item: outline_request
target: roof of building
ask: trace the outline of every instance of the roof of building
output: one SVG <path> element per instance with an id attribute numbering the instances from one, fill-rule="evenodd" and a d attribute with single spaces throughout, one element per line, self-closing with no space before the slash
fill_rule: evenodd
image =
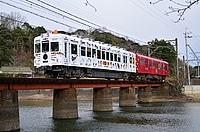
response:
<path id="1" fill-rule="evenodd" d="M 30 67 L 8 67 L 4 66 L 0 68 L 0 73 L 4 73 L 11 74 L 15 73 L 16 74 L 32 74 L 33 71 L 32 71 Z"/>

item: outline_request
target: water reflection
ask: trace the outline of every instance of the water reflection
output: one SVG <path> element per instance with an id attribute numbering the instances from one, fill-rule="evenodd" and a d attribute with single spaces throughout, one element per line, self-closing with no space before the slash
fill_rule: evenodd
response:
<path id="1" fill-rule="evenodd" d="M 36 131 L 59 132 L 63 131 L 81 132 L 100 132 L 111 131 L 109 132 L 118 131 L 122 132 L 143 131 L 176 131 L 189 131 L 194 132 L 199 131 L 200 127 L 198 124 L 200 121 L 200 117 L 199 113 L 200 109 L 200 103 L 161 103 L 141 104 L 134 107 L 119 107 L 117 103 L 113 104 L 113 112 L 92 112 L 92 101 L 78 101 L 79 119 L 61 120 L 56 120 L 52 119 L 52 102 L 46 102 L 37 101 L 35 102 L 29 101 L 29 103 L 26 102 L 20 103 L 20 116 L 21 130 L 22 132 L 29 131 Z"/>

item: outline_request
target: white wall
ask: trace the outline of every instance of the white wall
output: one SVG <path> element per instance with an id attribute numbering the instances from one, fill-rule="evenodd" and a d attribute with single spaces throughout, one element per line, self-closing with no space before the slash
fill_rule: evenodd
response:
<path id="1" fill-rule="evenodd" d="M 185 91 L 182 91 L 186 94 L 200 94 L 200 85 L 185 85 L 183 89 Z"/>

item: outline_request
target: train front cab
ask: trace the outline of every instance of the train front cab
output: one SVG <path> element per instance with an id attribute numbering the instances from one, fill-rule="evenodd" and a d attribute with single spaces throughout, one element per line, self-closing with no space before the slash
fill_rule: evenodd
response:
<path id="1" fill-rule="evenodd" d="M 169 67 L 168 63 L 163 61 L 162 64 L 162 75 L 164 76 L 168 76 L 169 74 Z"/>

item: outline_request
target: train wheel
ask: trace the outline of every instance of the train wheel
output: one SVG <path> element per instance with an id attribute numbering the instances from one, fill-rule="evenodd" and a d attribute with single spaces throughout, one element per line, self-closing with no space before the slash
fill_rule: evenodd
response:
<path id="1" fill-rule="evenodd" d="M 126 81 L 130 78 L 129 77 L 128 73 L 124 73 L 123 78 L 124 81 Z"/>

